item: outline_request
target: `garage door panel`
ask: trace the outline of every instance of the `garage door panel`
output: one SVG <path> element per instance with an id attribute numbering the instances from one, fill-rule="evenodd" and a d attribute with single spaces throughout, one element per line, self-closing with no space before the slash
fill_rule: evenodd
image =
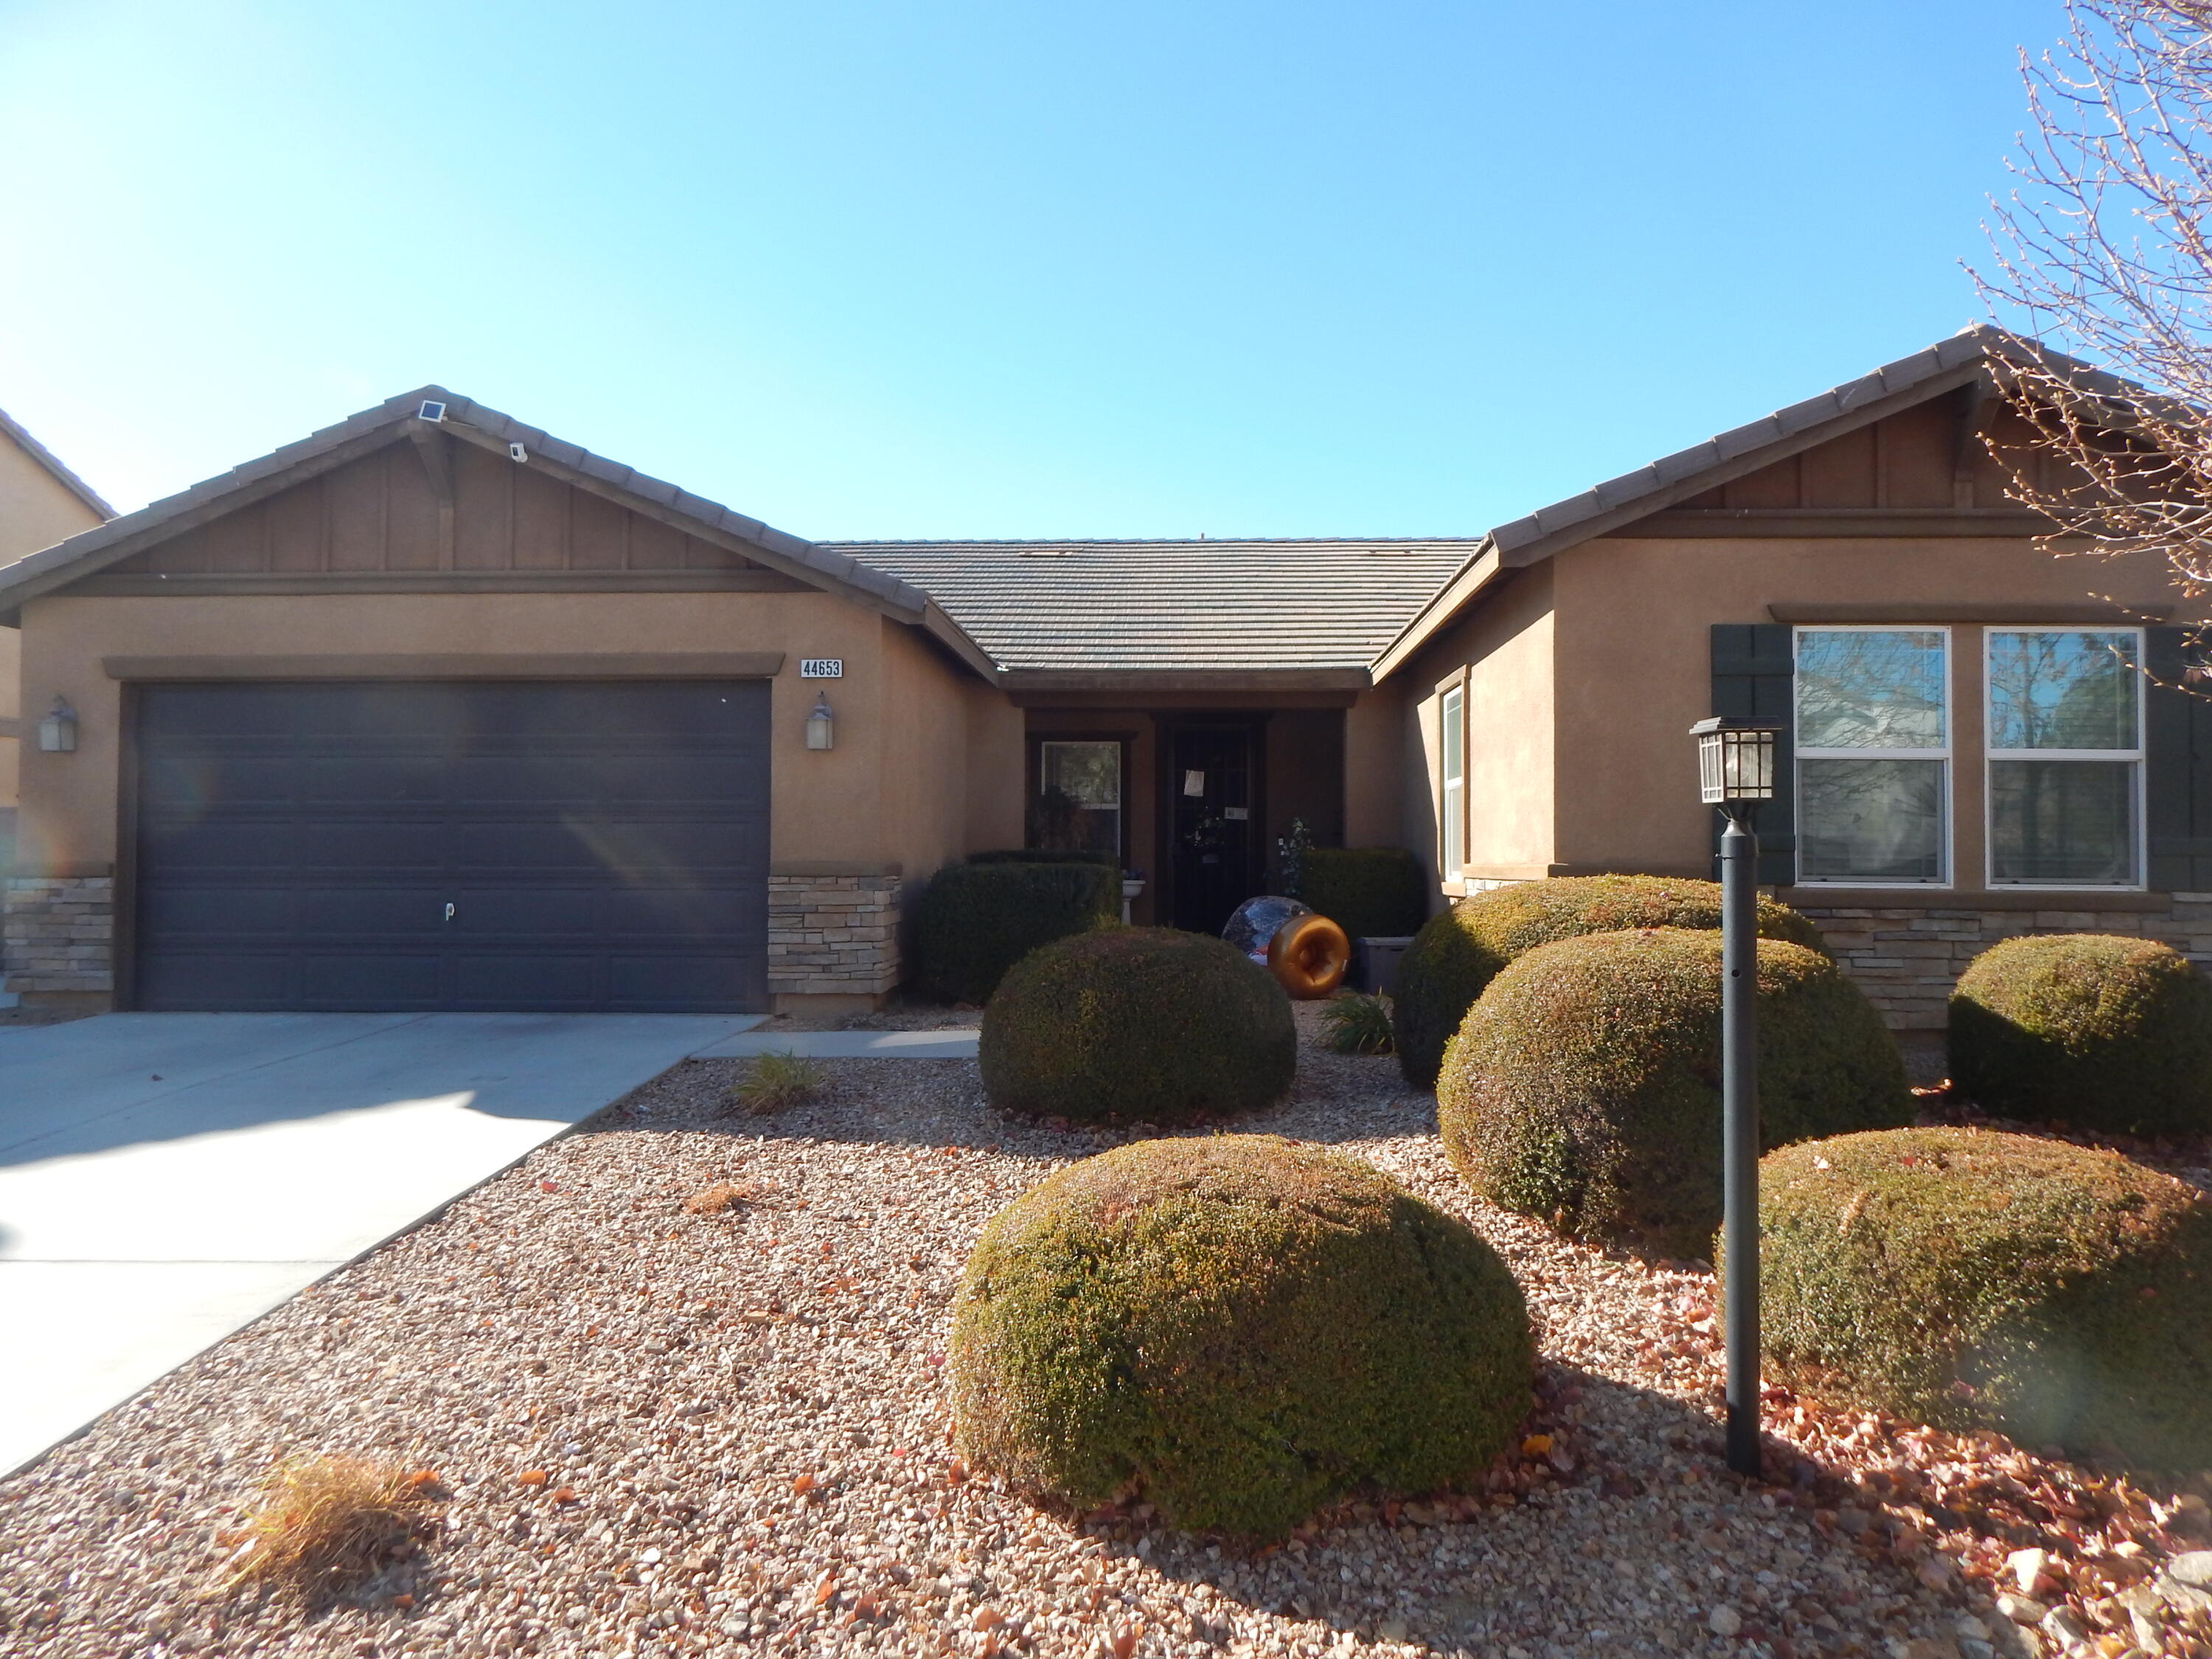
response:
<path id="1" fill-rule="evenodd" d="M 744 896 L 715 889 L 627 887 L 608 896 L 604 927 L 611 937 L 628 942 L 653 938 L 726 937 L 750 943 L 766 944 L 766 915 Z"/>
<path id="2" fill-rule="evenodd" d="M 343 951 L 323 950 L 301 953 L 297 959 L 297 1006 L 331 1011 L 365 1009 L 392 1011 L 439 1008 L 446 1004 L 440 954 L 430 951 L 366 951 L 359 948 Z"/>
<path id="3" fill-rule="evenodd" d="M 744 682 L 592 684 L 345 684 L 144 687 L 137 702 L 141 805 L 137 845 L 137 1003 L 153 1008 L 759 1010 L 766 1006 L 768 684 Z"/>
<path id="4" fill-rule="evenodd" d="M 167 886 L 150 894 L 139 909 L 141 939 L 210 938 L 288 939 L 296 933 L 299 922 L 296 897 L 289 889 L 245 884 L 220 884 L 193 887 Z"/>
<path id="5" fill-rule="evenodd" d="M 416 886 L 358 886 L 347 888 L 314 887 L 301 890 L 298 903 L 301 927 L 309 937 L 361 940 L 405 940 L 419 947 L 445 939 L 447 929 L 442 909 L 447 901 L 443 889 Z"/>
<path id="6" fill-rule="evenodd" d="M 526 1006 L 544 1009 L 589 1008 L 606 1001 L 596 982 L 596 958 L 590 953 L 565 954 L 539 951 L 525 954 L 458 954 L 453 958 L 453 975 L 451 995 L 459 1006 L 479 1008 Z"/>
<path id="7" fill-rule="evenodd" d="M 727 1006 L 763 1006 L 767 997 L 764 956 L 678 957 L 648 955 L 617 956 L 611 960 L 608 1000 L 612 1006 L 627 1011 L 714 1012 Z"/>
<path id="8" fill-rule="evenodd" d="M 295 799 L 300 782 L 297 769 L 286 761 L 256 756 L 205 753 L 167 756 L 142 773 L 141 799 L 146 809 L 191 817 L 215 809 L 234 809 L 258 805 L 285 805 Z"/>
<path id="9" fill-rule="evenodd" d="M 302 803 L 327 808 L 406 803 L 426 805 L 447 803 L 451 794 L 453 767 L 447 758 L 415 753 L 400 755 L 360 755 L 340 759 L 312 756 L 284 763 Z"/>
<path id="10" fill-rule="evenodd" d="M 210 812 L 190 819 L 157 822 L 143 828 L 138 851 L 142 864 L 159 868 L 189 868 L 196 880 L 241 873 L 257 876 L 270 871 L 289 868 L 298 847 L 295 835 L 291 826 L 277 821 L 231 818 Z"/>
<path id="11" fill-rule="evenodd" d="M 148 1007 L 205 1007 L 252 1012 L 301 1006 L 289 955 L 222 949 L 198 951 L 163 952 L 141 961 L 137 987 L 141 1002 Z"/>

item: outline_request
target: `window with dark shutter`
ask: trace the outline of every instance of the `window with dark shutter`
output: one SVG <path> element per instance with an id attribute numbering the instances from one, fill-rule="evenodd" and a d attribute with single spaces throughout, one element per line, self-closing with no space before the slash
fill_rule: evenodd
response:
<path id="1" fill-rule="evenodd" d="M 2196 629 L 2165 626 L 2145 629 L 2145 665 L 2149 677 L 2143 702 L 2148 886 L 2160 891 L 2212 891 L 2212 679 L 2191 680 L 2191 674 L 2212 663 L 2212 652 L 2191 641 Z"/>
<path id="2" fill-rule="evenodd" d="M 1714 624 L 1711 630 L 1711 714 L 1721 716 L 1783 722 L 1777 743 L 1774 799 L 1760 804 L 1755 825 L 1759 844 L 1758 879 L 1762 885 L 1790 885 L 1797 879 L 1795 807 L 1793 629 L 1788 623 Z M 1716 813 L 1715 840 L 1717 855 L 1718 817 Z"/>

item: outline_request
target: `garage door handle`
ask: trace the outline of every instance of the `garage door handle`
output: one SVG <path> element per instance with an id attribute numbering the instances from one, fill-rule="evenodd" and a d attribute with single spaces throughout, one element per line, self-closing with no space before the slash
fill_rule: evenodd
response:
<path id="1" fill-rule="evenodd" d="M 453 902 L 449 902 L 445 904 L 444 910 L 444 919 L 450 923 L 456 916 L 456 908 Z"/>

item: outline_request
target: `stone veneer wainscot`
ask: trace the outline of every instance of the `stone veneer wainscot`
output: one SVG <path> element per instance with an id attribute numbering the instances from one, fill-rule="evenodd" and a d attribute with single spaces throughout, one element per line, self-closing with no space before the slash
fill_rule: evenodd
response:
<path id="1" fill-rule="evenodd" d="M 1952 902 L 1824 905 L 1802 888 L 1788 902 L 1817 924 L 1838 961 L 1873 1000 L 1893 1030 L 1942 1030 L 1947 1024 L 1947 998 L 1972 958 L 2003 939 L 2026 934 L 2100 933 L 2144 937 L 2164 942 L 2203 967 L 2212 963 L 2212 893 L 2191 892 L 2130 896 L 2139 902 L 2129 908 L 2099 908 L 2094 894 L 2050 895 L 2045 908 L 1983 908 L 1963 894 Z M 2157 908 L 2141 908 L 2145 896 Z"/>
<path id="2" fill-rule="evenodd" d="M 879 998 L 896 987 L 900 977 L 898 927 L 902 880 L 897 873 L 860 874 L 771 873 L 769 881 L 768 981 L 771 996 L 828 996 Z"/>
<path id="3" fill-rule="evenodd" d="M 112 994 L 113 987 L 113 878 L 100 877 L 10 877 L 7 882 L 5 912 L 5 989 L 20 994 Z"/>

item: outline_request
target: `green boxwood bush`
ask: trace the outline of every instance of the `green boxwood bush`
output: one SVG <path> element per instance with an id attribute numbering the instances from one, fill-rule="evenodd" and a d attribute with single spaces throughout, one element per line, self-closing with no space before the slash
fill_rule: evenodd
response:
<path id="1" fill-rule="evenodd" d="M 951 1001 L 981 1004 L 988 999 L 1006 971 L 1034 949 L 1054 939 L 1119 923 L 1120 884 L 1117 872 L 1098 862 L 991 862 L 949 865 L 939 871 L 922 896 L 914 922 L 919 981 L 926 991 Z"/>
<path id="2" fill-rule="evenodd" d="M 1004 1109 L 1077 1121 L 1182 1122 L 1200 1115 L 1246 1112 L 1270 1103 L 1288 1091 L 1296 1068 L 1296 1029 L 1288 998 L 1271 974 L 1218 939 L 1165 928 L 1118 927 L 1059 939 L 1037 950 L 1009 971 L 985 1009 L 979 1041 L 980 1069 L 988 1100 Z"/>
<path id="3" fill-rule="evenodd" d="M 1504 1207 L 1544 1220 L 1574 1236 L 1691 1258 L 1705 1253 L 1721 1214 L 1720 936 L 1717 932 L 1662 929 L 1584 936 L 1536 947 L 1509 963 L 1475 1004 L 1446 1057 L 1437 1093 L 1440 1130 L 1449 1158 L 1474 1189 Z M 1759 950 L 1758 1059 L 1762 1139 L 1767 1148 L 1815 1136 L 1910 1123 L 1912 1103 L 1898 1048 L 1869 1000 L 1826 956 L 1785 941 L 1763 941 Z"/>
<path id="4" fill-rule="evenodd" d="M 1411 852 L 1395 848 L 1341 849 L 1311 848 L 1303 854 L 1297 897 L 1312 908 L 1338 923 L 1349 938 L 1410 936 L 1423 925 L 1428 912 L 1428 883 L 1419 861 Z"/>
<path id="5" fill-rule="evenodd" d="M 1115 854 L 1103 852 L 1060 851 L 1031 848 L 1012 848 L 985 851 L 969 854 L 967 861 L 972 864 L 1002 863 L 1030 864 L 1095 863 L 1119 871 L 1121 862 Z"/>
<path id="6" fill-rule="evenodd" d="M 1359 1487 L 1413 1495 L 1477 1474 L 1505 1443 L 1531 1404 L 1533 1344 L 1522 1293 L 1502 1260 L 1471 1229 L 1350 1156 L 1267 1135 L 1139 1141 L 1066 1167 L 991 1220 L 969 1260 L 955 1304 L 948 1364 L 957 1447 L 970 1462 L 1078 1508 L 1139 1495 L 1176 1527 L 1279 1538 L 1325 1503 Z"/>
<path id="7" fill-rule="evenodd" d="M 1401 961 L 1394 983 L 1394 1028 L 1401 1070 L 1408 1082 L 1421 1089 L 1435 1085 L 1445 1046 L 1486 985 L 1510 962 L 1534 946 L 1569 937 L 1638 928 L 1718 928 L 1721 889 L 1711 881 L 1631 875 L 1607 875 L 1517 883 L 1468 897 L 1425 923 Z M 1810 921 L 1777 902 L 1760 898 L 1758 915 L 1761 935 L 1826 951 L 1819 931 Z"/>
<path id="8" fill-rule="evenodd" d="M 1976 958 L 1955 988 L 1948 1006 L 1951 1079 L 1982 1108 L 2012 1117 L 2054 1120 L 2084 1128 L 2134 1133 L 2186 1133 L 2212 1131 L 2212 984 L 2183 956 L 2160 943 L 2136 938 L 2076 934 L 2019 938 L 2002 942 Z"/>
<path id="9" fill-rule="evenodd" d="M 1807 1389 L 1946 1426 L 1993 1426 L 2028 1444 L 2114 1449 L 2137 1464 L 2179 1471 L 2212 1468 L 2212 1202 L 2194 1187 L 2109 1152 L 2020 1135 L 1945 1127 L 1863 1133 L 1784 1147 L 1761 1164 L 1762 1344 L 1773 1365 Z"/>

